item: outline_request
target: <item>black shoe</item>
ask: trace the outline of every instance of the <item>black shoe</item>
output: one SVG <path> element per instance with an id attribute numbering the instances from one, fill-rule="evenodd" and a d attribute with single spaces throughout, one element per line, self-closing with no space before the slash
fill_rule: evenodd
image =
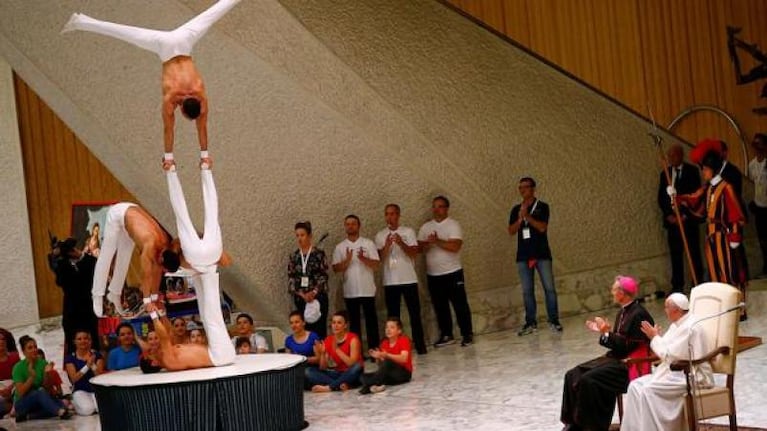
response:
<path id="1" fill-rule="evenodd" d="M 455 339 L 451 336 L 443 336 L 433 344 L 435 348 L 443 347 L 449 345 L 455 344 L 456 343 Z"/>
<path id="2" fill-rule="evenodd" d="M 17 414 L 15 418 L 15 422 L 17 423 L 21 423 L 26 421 L 28 420 L 28 416 L 25 414 L 21 415 Z"/>
<path id="3" fill-rule="evenodd" d="M 366 395 L 371 393 L 370 387 L 368 386 L 362 386 L 358 392 L 362 395 Z"/>
<path id="4" fill-rule="evenodd" d="M 58 417 L 62 420 L 68 420 L 72 418 L 72 413 L 68 410 L 66 410 Z"/>
<path id="5" fill-rule="evenodd" d="M 525 324 L 523 328 L 517 332 L 517 336 L 522 336 L 531 334 L 537 332 L 537 325 L 533 324 Z"/>
<path id="6" fill-rule="evenodd" d="M 463 337 L 461 344 L 462 347 L 466 347 L 472 345 L 473 343 L 473 337 L 474 336 L 471 335 Z"/>
<path id="7" fill-rule="evenodd" d="M 416 349 L 418 355 L 426 355 L 428 352 L 426 346 L 419 348 Z"/>
<path id="8" fill-rule="evenodd" d="M 564 330 L 563 329 L 562 325 L 558 322 L 552 322 L 554 323 L 549 323 L 549 326 L 552 332 L 561 332 Z"/>

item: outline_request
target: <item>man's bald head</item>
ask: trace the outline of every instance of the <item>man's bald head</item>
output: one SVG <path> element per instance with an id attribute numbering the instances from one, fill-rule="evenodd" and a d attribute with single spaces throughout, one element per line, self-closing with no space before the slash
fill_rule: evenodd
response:
<path id="1" fill-rule="evenodd" d="M 667 151 L 667 155 L 668 161 L 671 166 L 679 166 L 683 161 L 684 156 L 684 152 L 681 144 L 675 143 L 670 146 Z"/>

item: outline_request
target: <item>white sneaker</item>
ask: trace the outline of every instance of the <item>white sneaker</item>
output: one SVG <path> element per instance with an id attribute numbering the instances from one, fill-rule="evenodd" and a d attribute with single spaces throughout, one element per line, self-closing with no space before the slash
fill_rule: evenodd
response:
<path id="1" fill-rule="evenodd" d="M 380 393 L 386 390 L 386 386 L 384 385 L 374 385 L 370 387 L 370 392 L 374 394 L 379 393 Z"/>

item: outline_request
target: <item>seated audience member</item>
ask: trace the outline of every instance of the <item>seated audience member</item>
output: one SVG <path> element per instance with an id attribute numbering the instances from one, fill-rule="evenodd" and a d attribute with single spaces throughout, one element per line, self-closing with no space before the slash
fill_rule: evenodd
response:
<path id="1" fill-rule="evenodd" d="M 50 378 L 47 372 L 52 368 L 45 360 L 39 357 L 36 341 L 27 335 L 21 337 L 19 342 L 24 358 L 15 365 L 12 372 L 13 381 L 15 386 L 14 401 L 16 416 L 16 422 L 23 422 L 30 418 L 45 418 L 57 416 L 62 419 L 68 419 L 72 416 L 60 400 L 53 398 L 45 388 L 49 384 L 48 379 Z"/>
<path id="2" fill-rule="evenodd" d="M 236 326 L 237 336 L 232 338 L 232 343 L 236 346 L 237 337 L 248 337 L 251 345 L 251 353 L 264 353 L 268 351 L 268 347 L 266 339 L 262 336 L 254 332 L 253 319 L 248 313 L 240 313 L 236 320 Z"/>
<path id="3" fill-rule="evenodd" d="M 359 378 L 363 370 L 364 361 L 361 350 L 361 343 L 357 335 L 348 331 L 348 313 L 342 310 L 333 314 L 331 322 L 332 333 L 323 342 L 317 341 L 314 347 L 315 354 L 319 359 L 319 366 L 307 368 L 306 378 L 313 392 L 326 392 L 342 390 L 346 391 L 358 385 Z"/>
<path id="4" fill-rule="evenodd" d="M 649 344 L 649 339 L 641 332 L 641 321 L 654 322 L 652 317 L 635 298 L 638 292 L 638 282 L 631 277 L 617 276 L 611 288 L 613 299 L 620 307 L 613 327 L 602 316 L 586 322 L 587 329 L 600 334 L 599 344 L 610 350 L 604 355 L 579 365 L 567 372 L 564 381 L 561 416 L 561 421 L 566 425 L 565 430 L 608 430 L 613 415 L 617 394 L 626 392 L 629 382 L 628 368 L 623 360 L 632 352 L 643 344 Z"/>
<path id="5" fill-rule="evenodd" d="M 118 346 L 112 349 L 108 354 L 107 365 L 108 370 L 113 371 L 134 367 L 139 365 L 139 358 L 141 353 L 141 349 L 137 344 L 133 327 L 128 322 L 123 322 L 117 328 Z"/>
<path id="6" fill-rule="evenodd" d="M 292 334 L 286 338 L 285 343 L 286 352 L 306 356 L 308 364 L 316 366 L 319 362 L 319 358 L 314 351 L 314 346 L 316 342 L 321 341 L 318 335 L 305 329 L 305 325 L 304 314 L 297 310 L 290 313 L 289 317 L 289 321 L 292 332 Z"/>
<path id="7" fill-rule="evenodd" d="M 13 388 L 12 379 L 12 371 L 14 366 L 20 360 L 12 334 L 7 330 L 0 328 L 0 419 L 11 410 L 12 404 L 12 392 Z"/>
<path id="8" fill-rule="evenodd" d="M 684 396 L 687 391 L 686 374 L 682 371 L 671 371 L 670 366 L 674 361 L 689 360 L 691 350 L 694 357 L 700 357 L 711 351 L 702 326 L 696 326 L 696 317 L 688 313 L 690 303 L 683 293 L 673 293 L 666 298 L 664 310 L 671 324 L 664 335 L 660 336 L 660 327 L 646 321 L 642 321 L 642 331 L 651 341 L 650 346 L 661 362 L 654 372 L 638 378 L 630 383 L 624 405 L 624 414 L 621 431 L 650 431 L 681 430 L 686 428 L 686 422 L 683 414 L 684 406 Z M 694 369 L 695 387 L 710 387 L 713 382 L 713 373 L 709 363 L 704 363 Z"/>
<path id="9" fill-rule="evenodd" d="M 193 344 L 199 344 L 207 346 L 208 342 L 203 328 L 198 327 L 191 330 L 189 334 L 189 342 Z"/>
<path id="10" fill-rule="evenodd" d="M 387 385 L 396 385 L 409 382 L 413 373 L 412 348 L 409 338 L 402 334 L 402 321 L 397 317 L 389 317 L 386 322 L 385 331 L 386 338 L 381 344 L 380 349 L 371 349 L 368 354 L 378 362 L 378 369 L 373 373 L 367 373 L 361 376 L 362 386 L 359 392 L 363 394 L 377 393 L 384 391 Z"/>
<path id="11" fill-rule="evenodd" d="M 94 414 L 98 411 L 94 390 L 90 383 L 91 378 L 104 372 L 104 360 L 100 353 L 92 348 L 93 347 L 90 332 L 80 330 L 76 331 L 74 340 L 75 346 L 75 350 L 67 355 L 64 366 L 72 386 L 72 401 L 75 410 L 78 415 L 87 416 Z"/>
<path id="12" fill-rule="evenodd" d="M 147 333 L 146 341 L 141 340 L 141 338 L 137 339 L 139 345 L 141 349 L 141 354 L 139 358 L 139 366 L 144 374 L 156 373 L 162 370 L 159 359 L 160 355 L 160 340 L 154 328 Z"/>
<path id="13" fill-rule="evenodd" d="M 175 317 L 172 321 L 173 330 L 171 335 L 173 344 L 185 344 L 189 342 L 189 331 L 187 327 L 189 323 L 182 317 Z"/>
<path id="14" fill-rule="evenodd" d="M 250 354 L 252 346 L 249 337 L 236 337 L 235 347 L 238 355 L 246 354 Z"/>

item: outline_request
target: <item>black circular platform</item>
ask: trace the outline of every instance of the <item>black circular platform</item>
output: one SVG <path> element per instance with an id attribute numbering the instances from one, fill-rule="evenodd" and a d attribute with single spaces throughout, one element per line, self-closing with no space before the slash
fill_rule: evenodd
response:
<path id="1" fill-rule="evenodd" d="M 287 354 L 256 354 L 252 355 L 238 355 L 233 365 L 176 372 L 163 372 L 155 374 L 144 374 L 137 368 L 107 373 L 91 379 L 97 399 L 102 431 L 248 431 L 252 430 L 275 431 L 295 431 L 305 428 L 307 424 L 304 419 L 303 388 L 305 361 L 303 356 Z"/>

